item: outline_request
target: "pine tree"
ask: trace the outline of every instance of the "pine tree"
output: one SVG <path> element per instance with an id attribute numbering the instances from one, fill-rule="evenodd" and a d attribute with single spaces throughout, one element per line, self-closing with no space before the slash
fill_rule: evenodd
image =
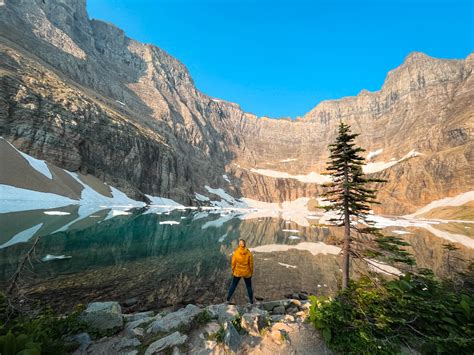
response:
<path id="1" fill-rule="evenodd" d="M 341 122 L 338 129 L 338 135 L 335 142 L 329 145 L 330 156 L 327 165 L 327 174 L 332 175 L 332 183 L 327 185 L 328 189 L 322 196 L 329 204 L 324 207 L 327 211 L 335 211 L 336 217 L 331 217 L 330 221 L 344 228 L 343 260 L 342 265 L 343 274 L 342 281 L 342 288 L 345 289 L 348 285 L 350 278 L 350 260 L 352 255 L 368 263 L 368 257 L 377 257 L 382 258 L 386 261 L 399 262 L 413 264 L 413 260 L 408 252 L 399 247 L 409 245 L 400 238 L 391 236 L 385 237 L 368 217 L 371 204 L 379 204 L 376 200 L 376 190 L 367 186 L 371 184 L 385 182 L 385 180 L 365 177 L 362 168 L 366 160 L 359 154 L 366 151 L 355 145 L 354 140 L 359 134 L 351 133 L 350 126 Z"/>

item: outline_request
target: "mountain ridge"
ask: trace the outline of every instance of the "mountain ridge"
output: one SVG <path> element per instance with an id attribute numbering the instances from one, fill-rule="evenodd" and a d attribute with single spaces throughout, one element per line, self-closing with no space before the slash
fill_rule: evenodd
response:
<path id="1" fill-rule="evenodd" d="M 321 102 L 301 118 L 289 121 L 256 116 L 243 111 L 238 104 L 210 97 L 197 89 L 185 65 L 154 45 L 144 44 L 129 38 L 115 25 L 88 18 L 84 1 L 7 1 L 0 9 L 0 37 L 3 59 L 1 84 L 4 89 L 0 115 L 1 135 L 23 150 L 60 166 L 94 175 L 138 198 L 146 199 L 145 194 L 169 197 L 184 203 L 196 203 L 194 193 L 207 193 L 203 186 L 222 187 L 231 194 L 269 202 L 279 202 L 318 195 L 321 191 L 320 184 L 259 173 L 264 170 L 301 175 L 323 172 L 328 145 L 334 137 L 337 122 L 342 118 L 353 126 L 354 131 L 361 133 L 358 143 L 369 150 L 382 152 L 374 159 L 382 166 L 390 166 L 375 173 L 389 178 L 390 183 L 380 191 L 386 213 L 405 214 L 439 197 L 452 196 L 473 188 L 474 180 L 468 168 L 473 161 L 472 126 L 472 54 L 464 60 L 439 60 L 417 52 L 409 54 L 402 65 L 389 72 L 381 89 L 375 92 L 362 92 L 355 96 Z M 422 154 L 392 166 L 386 162 L 397 161 L 413 150 Z M 452 175 L 448 177 L 439 166 L 451 165 Z M 51 72 L 57 73 L 55 80 L 51 79 Z M 222 175 L 230 176 L 230 184 Z M 416 188 L 409 185 L 416 179 Z M 12 42 L 22 46 L 16 49 Z"/>

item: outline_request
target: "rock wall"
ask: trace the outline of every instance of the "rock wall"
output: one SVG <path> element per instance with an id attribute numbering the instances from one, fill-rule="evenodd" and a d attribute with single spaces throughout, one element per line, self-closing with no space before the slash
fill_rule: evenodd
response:
<path id="1" fill-rule="evenodd" d="M 378 210 L 390 214 L 407 213 L 431 201 L 473 189 L 473 108 L 474 96 L 472 70 L 474 58 L 472 54 L 464 60 L 441 60 L 419 53 L 411 53 L 403 64 L 389 73 L 381 90 L 376 92 L 362 91 L 358 96 L 322 102 L 303 117 L 292 121 L 257 117 L 242 111 L 238 105 L 209 97 L 197 90 L 185 66 L 157 47 L 140 43 L 127 37 L 123 31 L 111 24 L 88 18 L 84 0 L 18 1 L 7 0 L 0 7 L 0 37 L 1 53 L 0 134 L 26 152 L 64 168 L 93 174 L 137 197 L 144 193 L 169 197 L 184 203 L 193 203 L 194 192 L 206 193 L 204 186 L 222 187 L 232 195 L 277 202 L 320 194 L 321 186 L 292 179 L 273 178 L 250 172 L 252 168 L 268 169 L 297 175 L 323 172 L 327 155 L 327 146 L 334 138 L 337 124 L 343 119 L 359 134 L 358 143 L 369 151 L 383 150 L 373 161 L 398 160 L 414 149 L 422 154 L 376 174 L 390 179 L 378 196 L 385 202 Z M 223 174 L 230 176 L 230 184 L 223 178 Z"/>

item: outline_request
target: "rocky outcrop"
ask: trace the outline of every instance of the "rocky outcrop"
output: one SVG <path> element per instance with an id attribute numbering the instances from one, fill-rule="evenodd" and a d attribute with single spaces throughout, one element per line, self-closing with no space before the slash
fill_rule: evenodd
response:
<path id="1" fill-rule="evenodd" d="M 70 337 L 66 340 L 70 349 L 75 349 L 74 354 L 135 354 L 139 353 L 152 354 L 172 353 L 177 354 L 219 354 L 223 353 L 242 354 L 283 353 L 303 353 L 326 354 L 330 353 L 311 323 L 305 322 L 308 316 L 310 305 L 310 301 L 295 299 L 285 299 L 245 307 L 232 305 L 236 312 L 234 319 L 226 319 L 220 324 L 216 322 L 218 315 L 211 310 L 223 309 L 229 306 L 224 304 L 212 304 L 202 308 L 189 303 L 184 309 L 197 309 L 200 313 L 208 315 L 199 320 L 185 326 L 181 324 L 175 324 L 167 329 L 151 334 L 143 331 L 143 326 L 149 324 L 151 319 L 178 319 L 183 317 L 183 309 L 175 311 L 163 311 L 156 315 L 154 311 L 127 314 L 123 314 L 119 311 L 114 314 L 125 321 L 124 326 L 111 328 L 116 331 L 100 338 L 93 333 L 95 338 L 91 339 L 88 333 L 81 333 Z M 117 304 L 114 302 L 90 303 L 86 309 L 105 308 L 102 306 Z M 97 329 L 85 323 L 85 330 L 97 332 Z M 283 307 L 283 312 L 277 312 L 276 307 Z M 265 312 L 272 304 L 277 306 Z"/>
<path id="2" fill-rule="evenodd" d="M 59 167 L 91 174 L 127 192 L 131 197 L 145 199 L 143 194 L 168 197 L 192 205 L 195 192 L 206 193 L 204 186 L 222 187 L 231 195 L 276 202 L 320 195 L 321 185 L 292 179 L 264 176 L 251 170 L 257 168 L 298 175 L 323 172 L 327 155 L 327 145 L 333 140 L 338 122 L 344 119 L 360 136 L 357 142 L 369 151 L 382 150 L 372 161 L 378 163 L 398 160 L 414 150 L 422 154 L 396 164 L 376 174 L 390 181 L 382 187 L 379 197 L 384 202 L 377 211 L 392 214 L 406 214 L 433 200 L 472 190 L 474 185 L 473 162 L 473 54 L 462 60 L 441 60 L 416 52 L 409 55 L 403 64 L 389 73 L 381 90 L 376 92 L 362 91 L 358 96 L 322 102 L 303 117 L 293 121 L 262 118 L 243 112 L 238 105 L 209 97 L 197 90 L 185 66 L 158 47 L 143 44 L 127 37 L 123 31 L 111 24 L 87 18 L 85 0 L 19 1 L 6 0 L 0 7 L 0 42 L 1 50 L 0 73 L 0 134 L 17 147 L 38 158 L 45 159 Z"/>

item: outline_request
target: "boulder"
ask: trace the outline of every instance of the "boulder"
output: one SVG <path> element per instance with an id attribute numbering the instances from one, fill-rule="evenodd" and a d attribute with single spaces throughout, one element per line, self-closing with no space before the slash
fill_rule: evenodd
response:
<path id="1" fill-rule="evenodd" d="M 65 339 L 65 343 L 72 348 L 76 347 L 77 348 L 75 352 L 80 353 L 85 353 L 87 348 L 92 342 L 92 340 L 88 333 L 82 333 L 70 336 Z"/>
<path id="2" fill-rule="evenodd" d="M 296 307 L 289 307 L 285 310 L 289 313 L 295 314 L 295 313 L 299 311 L 300 310 Z"/>
<path id="3" fill-rule="evenodd" d="M 202 334 L 204 339 L 206 339 L 211 335 L 215 333 L 220 330 L 220 325 L 216 322 L 209 322 L 209 323 L 205 325 L 204 329 Z"/>
<path id="4" fill-rule="evenodd" d="M 215 305 L 210 305 L 206 307 L 206 309 L 208 312 L 208 313 L 212 319 L 217 319 L 219 314 L 219 308 L 221 305 L 222 304 L 219 304 Z"/>
<path id="5" fill-rule="evenodd" d="M 244 329 L 251 335 L 255 336 L 259 336 L 260 335 L 260 331 L 266 326 L 266 321 L 265 317 L 262 313 L 258 312 L 253 312 L 251 313 L 245 313 L 242 315 L 241 326 Z"/>
<path id="6" fill-rule="evenodd" d="M 128 299 L 123 302 L 123 305 L 126 307 L 130 307 L 134 305 L 138 302 L 138 298 L 134 297 L 129 299 Z"/>
<path id="7" fill-rule="evenodd" d="M 262 308 L 267 311 L 272 311 L 275 307 L 280 306 L 286 307 L 289 305 L 290 301 L 291 300 L 278 300 L 274 301 L 262 302 L 261 305 Z"/>
<path id="8" fill-rule="evenodd" d="M 300 308 L 302 306 L 302 302 L 300 300 L 296 299 L 291 299 L 290 302 L 289 308 L 290 307 L 294 306 L 292 307 Z"/>
<path id="9" fill-rule="evenodd" d="M 298 298 L 301 300 L 308 300 L 308 294 L 304 292 L 300 292 L 299 294 L 298 292 Z"/>
<path id="10" fill-rule="evenodd" d="M 142 329 L 143 326 L 148 322 L 152 321 L 155 318 L 149 317 L 145 317 L 147 318 L 142 318 L 132 322 L 126 323 L 124 331 L 126 336 L 130 337 L 138 336 L 142 336 L 140 335 L 142 331 L 134 331 L 137 329 Z"/>
<path id="11" fill-rule="evenodd" d="M 187 341 L 187 336 L 177 331 L 173 333 L 152 343 L 145 352 L 145 355 L 157 354 L 164 351 L 164 350 L 173 348 L 179 346 L 183 344 Z"/>
<path id="12" fill-rule="evenodd" d="M 160 317 L 149 325 L 147 329 L 147 333 L 168 332 L 180 326 L 185 326 L 189 325 L 192 320 L 203 310 L 198 307 L 189 303 L 186 307 L 174 312 L 168 314 L 163 317 Z"/>
<path id="13" fill-rule="evenodd" d="M 104 331 L 116 329 L 121 329 L 123 326 L 123 317 L 121 312 L 121 308 L 118 302 L 95 302 L 88 304 L 86 309 L 81 315 L 80 319 L 87 324 L 88 327 L 95 330 Z"/>
<path id="14" fill-rule="evenodd" d="M 278 322 L 280 322 L 285 316 L 281 314 L 274 314 L 276 315 L 271 315 L 270 318 L 273 323 Z"/>
<path id="15" fill-rule="evenodd" d="M 269 334 L 273 341 L 278 344 L 282 344 L 288 337 L 288 334 L 291 330 L 289 326 L 281 322 L 277 323 L 275 323 L 271 328 Z"/>
<path id="16" fill-rule="evenodd" d="M 226 321 L 231 321 L 239 317 L 239 312 L 238 307 L 234 305 L 222 304 L 220 304 L 218 310 L 218 320 L 219 324 L 223 325 Z"/>
<path id="17" fill-rule="evenodd" d="M 143 312 L 128 314 L 124 314 L 123 316 L 126 322 L 132 322 L 141 319 L 154 316 L 154 312 L 152 311 L 146 311 L 148 312 Z"/>
<path id="18" fill-rule="evenodd" d="M 239 350 L 241 346 L 241 339 L 239 334 L 235 328 L 230 321 L 226 321 L 224 324 L 224 343 L 229 350 L 233 353 L 237 353 Z"/>
<path id="19" fill-rule="evenodd" d="M 275 314 L 285 314 L 285 307 L 282 305 L 279 306 L 275 306 L 277 307 L 273 308 L 273 311 L 271 311 Z"/>

